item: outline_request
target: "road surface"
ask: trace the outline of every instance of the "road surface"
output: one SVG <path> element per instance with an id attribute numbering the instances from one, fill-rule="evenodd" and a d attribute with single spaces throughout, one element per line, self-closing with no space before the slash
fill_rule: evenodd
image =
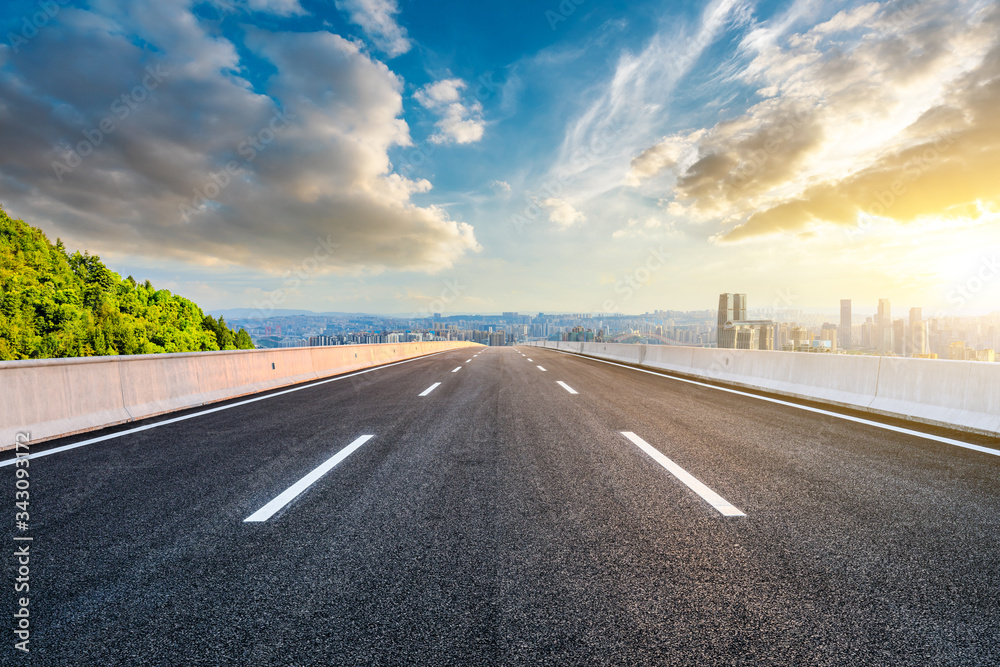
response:
<path id="1" fill-rule="evenodd" d="M 919 665 L 1000 664 L 1000 456 L 549 350 L 508 346 L 446 352 L 225 407 L 133 433 L 135 424 L 31 447 L 34 454 L 115 432 L 123 435 L 31 459 L 31 664 L 172 665 L 256 664 L 413 665 Z M 0 467 L 13 525 L 16 466 Z M 16 562 L 8 555 L 3 561 L 11 609 Z M 24 661 L 10 634 L 0 662 Z"/>

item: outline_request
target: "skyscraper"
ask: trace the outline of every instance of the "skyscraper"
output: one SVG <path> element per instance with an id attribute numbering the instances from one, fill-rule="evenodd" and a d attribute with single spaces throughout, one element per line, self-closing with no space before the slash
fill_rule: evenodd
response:
<path id="1" fill-rule="evenodd" d="M 734 321 L 740 321 L 747 320 L 747 294 L 733 294 L 733 301 Z"/>
<path id="2" fill-rule="evenodd" d="M 895 355 L 900 356 L 906 356 L 906 342 L 907 338 L 906 331 L 906 322 L 901 318 L 893 322 L 893 343 L 892 350 Z"/>
<path id="3" fill-rule="evenodd" d="M 734 295 L 730 293 L 722 293 L 719 298 L 718 321 L 718 325 L 720 332 L 726 323 L 736 319 L 734 316 Z"/>
<path id="4" fill-rule="evenodd" d="M 893 350 L 893 324 L 891 318 L 891 309 L 889 299 L 879 299 L 877 320 L 876 325 L 876 347 L 881 354 L 890 354 Z"/>
<path id="5" fill-rule="evenodd" d="M 747 350 L 758 349 L 757 329 L 750 327 L 738 327 L 736 330 L 736 349 L 743 349 Z"/>
<path id="6" fill-rule="evenodd" d="M 850 299 L 842 299 L 840 302 L 840 322 L 838 340 L 840 349 L 851 349 L 853 341 L 852 338 L 852 303 Z"/>
<path id="7" fill-rule="evenodd" d="M 830 350 L 836 350 L 838 346 L 838 336 L 837 327 L 831 323 L 824 323 L 821 328 L 820 336 L 820 340 L 829 340 L 831 343 Z"/>
<path id="8" fill-rule="evenodd" d="M 810 341 L 808 331 L 805 327 L 793 327 L 790 332 L 790 336 L 792 348 L 797 351 L 801 348 L 808 345 Z"/>
<path id="9" fill-rule="evenodd" d="M 910 356 L 924 355 L 928 353 L 928 332 L 927 323 L 923 322 L 922 317 L 922 309 L 919 307 L 911 307 L 909 312 L 908 331 L 907 348 L 906 353 Z"/>
<path id="10" fill-rule="evenodd" d="M 758 344 L 757 349 L 764 350 L 774 350 L 775 348 L 774 342 L 775 328 L 774 324 L 765 324 L 758 327 L 757 331 L 758 335 Z"/>
<path id="11" fill-rule="evenodd" d="M 722 293 L 719 298 L 717 338 L 717 348 L 734 349 L 736 346 L 736 330 L 733 323 L 737 319 L 735 314 L 736 300 L 736 295 L 729 293 Z"/>

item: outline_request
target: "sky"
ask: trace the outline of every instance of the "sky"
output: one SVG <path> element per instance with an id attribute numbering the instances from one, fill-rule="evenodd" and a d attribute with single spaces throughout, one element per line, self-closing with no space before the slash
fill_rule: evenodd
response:
<path id="1" fill-rule="evenodd" d="M 208 310 L 243 307 L 403 314 L 525 312 L 638 313 L 659 309 L 713 309 L 721 292 L 747 292 L 750 308 L 830 308 L 849 297 L 860 311 L 887 297 L 900 312 L 915 305 L 942 316 L 1000 311 L 1000 9 L 995 2 L 918 0 L 875 3 L 714 1 L 708 3 L 576 0 L 511 0 L 501 3 L 399 0 L 7 1 L 0 35 L 0 204 L 73 249 L 96 253 L 114 270 L 191 298 Z"/>

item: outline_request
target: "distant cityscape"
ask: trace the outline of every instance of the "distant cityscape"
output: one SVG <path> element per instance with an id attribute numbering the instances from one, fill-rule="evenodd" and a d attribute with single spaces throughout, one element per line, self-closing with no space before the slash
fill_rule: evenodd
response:
<path id="1" fill-rule="evenodd" d="M 448 340 L 470 341 L 496 347 L 541 340 L 632 343 L 837 354 L 857 354 L 985 361 L 996 362 L 995 350 L 1000 349 L 1000 311 L 981 317 L 924 316 L 920 307 L 909 308 L 908 317 L 892 319 L 890 299 L 879 299 L 877 311 L 869 316 L 855 314 L 850 298 L 840 301 L 839 319 L 830 313 L 811 313 L 796 309 L 749 309 L 747 294 L 721 293 L 717 310 L 690 311 L 660 310 L 640 314 L 536 313 L 504 312 L 498 315 L 446 315 L 438 313 L 423 317 L 395 317 L 380 315 L 333 313 L 260 314 L 228 318 L 228 325 L 247 329 L 257 347 L 268 348 Z"/>
<path id="2" fill-rule="evenodd" d="M 840 300 L 839 322 L 824 322 L 818 326 L 807 326 L 801 323 L 747 317 L 747 294 L 722 293 L 719 298 L 716 345 L 720 348 L 879 355 L 935 359 L 941 358 L 992 362 L 996 361 L 995 351 L 1000 345 L 1000 312 L 977 318 L 964 318 L 943 316 L 924 319 L 921 307 L 910 307 L 907 318 L 893 318 L 890 300 L 886 298 L 879 299 L 876 313 L 861 320 L 853 314 L 851 299 Z"/>

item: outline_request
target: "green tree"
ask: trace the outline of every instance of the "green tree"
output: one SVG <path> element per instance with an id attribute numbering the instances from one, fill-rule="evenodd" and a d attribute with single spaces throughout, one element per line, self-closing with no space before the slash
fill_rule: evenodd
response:
<path id="1" fill-rule="evenodd" d="M 104 265 L 98 256 L 80 252 L 68 253 L 60 239 L 53 245 L 41 231 L 20 220 L 11 219 L 0 207 L 0 356 L 1 360 L 119 354 L 123 355 L 229 349 L 253 349 L 253 342 L 245 331 L 233 332 L 221 317 L 217 322 L 192 302 L 165 290 L 156 290 L 148 279 L 140 283 L 131 276 L 124 279 Z"/>

